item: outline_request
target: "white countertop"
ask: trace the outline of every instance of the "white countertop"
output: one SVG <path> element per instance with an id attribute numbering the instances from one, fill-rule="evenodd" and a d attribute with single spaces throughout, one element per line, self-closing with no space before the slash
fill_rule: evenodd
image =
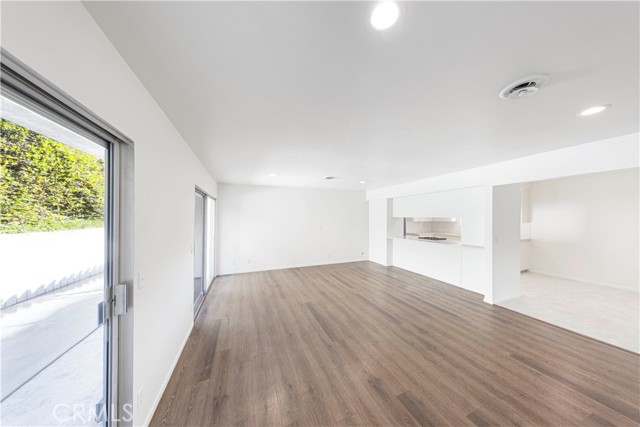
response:
<path id="1" fill-rule="evenodd" d="M 407 237 L 400 236 L 394 237 L 389 235 L 388 239 L 406 240 L 410 240 L 428 243 L 431 243 L 443 245 L 451 245 L 460 246 L 461 244 L 460 240 L 454 240 L 450 239 L 444 240 L 438 240 L 420 239 L 416 236 L 405 236 Z"/>

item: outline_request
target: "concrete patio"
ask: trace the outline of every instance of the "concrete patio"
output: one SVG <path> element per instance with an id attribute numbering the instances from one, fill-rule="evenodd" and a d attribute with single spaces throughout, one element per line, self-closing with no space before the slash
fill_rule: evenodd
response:
<path id="1" fill-rule="evenodd" d="M 102 397 L 103 377 L 103 333 L 97 322 L 97 305 L 103 298 L 103 276 L 100 274 L 0 311 L 1 332 L 0 341 L 1 371 L 1 406 L 0 425 L 96 425 L 93 415 L 95 405 Z"/>

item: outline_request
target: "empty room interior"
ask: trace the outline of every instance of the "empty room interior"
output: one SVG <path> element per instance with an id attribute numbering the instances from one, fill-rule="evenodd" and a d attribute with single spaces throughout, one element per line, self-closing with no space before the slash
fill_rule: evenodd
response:
<path id="1" fill-rule="evenodd" d="M 21 426 L 639 426 L 640 422 L 640 7 L 639 1 L 1 1 L 0 102 L 0 425 Z"/>

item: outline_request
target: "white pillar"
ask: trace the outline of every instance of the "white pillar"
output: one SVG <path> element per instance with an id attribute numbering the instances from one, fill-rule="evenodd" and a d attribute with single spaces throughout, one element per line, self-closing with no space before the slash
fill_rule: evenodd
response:
<path id="1" fill-rule="evenodd" d="M 373 200 L 369 202 L 369 260 L 386 266 L 388 265 L 388 245 L 387 238 L 388 218 L 389 212 L 387 199 Z"/>
<path id="2" fill-rule="evenodd" d="M 520 228 L 521 206 L 521 188 L 520 183 L 500 186 L 495 186 L 492 191 L 491 234 L 491 265 L 491 290 L 490 303 L 497 303 L 521 296 L 520 273 Z"/>

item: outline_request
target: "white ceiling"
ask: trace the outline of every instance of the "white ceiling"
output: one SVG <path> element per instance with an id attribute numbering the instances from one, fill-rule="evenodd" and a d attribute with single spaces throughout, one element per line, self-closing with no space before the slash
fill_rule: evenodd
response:
<path id="1" fill-rule="evenodd" d="M 367 25 L 372 3 L 362 2 L 85 2 L 88 10 L 218 182 L 351 189 L 372 189 L 639 131 L 639 2 L 411 2 L 402 4 L 403 13 L 398 24 L 385 32 L 375 32 Z M 498 99 L 497 92 L 509 82 L 534 73 L 549 73 L 551 82 L 534 97 L 516 101 Z M 575 115 L 584 108 L 606 102 L 614 107 L 599 115 L 583 118 Z M 340 180 L 322 181 L 323 175 L 336 175 Z"/>

